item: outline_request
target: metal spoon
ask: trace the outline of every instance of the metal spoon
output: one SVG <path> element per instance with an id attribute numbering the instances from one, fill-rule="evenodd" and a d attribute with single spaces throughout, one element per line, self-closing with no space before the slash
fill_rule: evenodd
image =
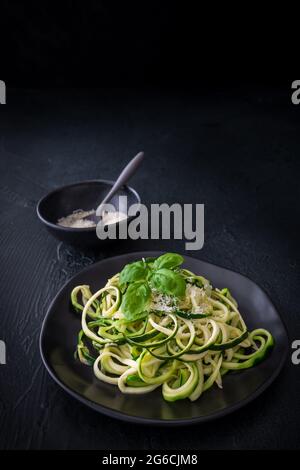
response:
<path id="1" fill-rule="evenodd" d="M 139 152 L 126 166 L 121 173 L 111 189 L 103 200 L 97 208 L 95 214 L 88 216 L 89 220 L 93 220 L 98 223 L 102 216 L 104 205 L 108 203 L 111 199 L 123 185 L 125 185 L 137 170 L 144 158 L 144 152 Z"/>

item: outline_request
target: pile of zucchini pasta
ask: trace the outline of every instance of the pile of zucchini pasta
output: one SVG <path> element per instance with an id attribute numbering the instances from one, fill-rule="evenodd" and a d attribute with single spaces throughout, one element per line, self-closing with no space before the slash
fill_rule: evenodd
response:
<path id="1" fill-rule="evenodd" d="M 122 271 L 109 279 L 106 285 L 93 294 L 88 285 L 81 285 L 74 288 L 71 294 L 71 302 L 76 311 L 81 313 L 81 329 L 75 354 L 82 363 L 93 367 L 94 374 L 99 380 L 116 386 L 125 394 L 145 394 L 161 387 L 163 398 L 170 402 L 185 399 L 196 400 L 215 384 L 221 389 L 224 375 L 228 372 L 251 368 L 263 360 L 274 344 L 273 336 L 266 330 L 261 328 L 249 332 L 235 301 L 227 287 L 221 290 L 212 287 L 208 280 L 181 267 L 184 260 L 179 254 L 167 253 L 157 258 L 143 259 L 125 266 Z"/>

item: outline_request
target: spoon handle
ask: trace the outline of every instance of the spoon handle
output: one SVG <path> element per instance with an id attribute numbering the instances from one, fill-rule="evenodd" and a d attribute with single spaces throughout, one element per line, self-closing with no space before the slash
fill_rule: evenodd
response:
<path id="1" fill-rule="evenodd" d="M 109 201 L 123 185 L 127 183 L 127 182 L 133 175 L 136 171 L 140 165 L 144 158 L 144 152 L 139 152 L 126 166 L 121 173 L 113 186 L 96 210 L 96 215 L 101 217 L 102 213 L 102 209 L 103 205 L 109 202 Z"/>

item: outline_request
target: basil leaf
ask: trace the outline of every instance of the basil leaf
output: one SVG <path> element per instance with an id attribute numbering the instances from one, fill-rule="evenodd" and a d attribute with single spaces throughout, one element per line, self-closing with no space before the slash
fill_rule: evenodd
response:
<path id="1" fill-rule="evenodd" d="M 134 321 L 144 317 L 146 308 L 151 296 L 151 290 L 147 282 L 139 281 L 130 284 L 125 293 L 122 300 L 121 309 L 127 321 Z"/>
<path id="2" fill-rule="evenodd" d="M 156 259 L 155 257 L 148 257 L 144 259 L 145 261 L 145 263 L 149 264 L 153 263 Z"/>
<path id="3" fill-rule="evenodd" d="M 147 276 L 149 270 L 146 264 L 142 261 L 138 261 L 127 265 L 124 267 L 120 274 L 119 280 L 120 286 L 123 286 L 129 283 L 135 282 L 136 281 L 145 280 Z"/>
<path id="4" fill-rule="evenodd" d="M 184 262 L 184 258 L 180 255 L 175 253 L 167 253 L 157 258 L 153 264 L 153 269 L 156 270 L 164 268 L 171 269 L 177 268 L 179 266 Z"/>
<path id="5" fill-rule="evenodd" d="M 162 268 L 158 270 L 151 276 L 150 281 L 152 287 L 163 293 L 168 295 L 172 295 L 176 297 L 182 297 L 185 295 L 186 285 L 184 278 L 179 274 L 174 272 L 169 269 Z"/>

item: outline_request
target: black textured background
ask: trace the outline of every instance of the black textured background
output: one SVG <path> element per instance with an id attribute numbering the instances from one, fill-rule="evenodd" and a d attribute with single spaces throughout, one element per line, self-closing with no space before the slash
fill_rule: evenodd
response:
<path id="1" fill-rule="evenodd" d="M 0 337 L 7 342 L 8 364 L 0 367 L 0 449 L 207 449 L 299 448 L 300 395 L 300 369 L 288 362 L 282 374 L 266 393 L 244 409 L 218 422 L 183 430 L 164 430 L 127 425 L 97 414 L 71 399 L 51 381 L 41 363 L 38 348 L 40 327 L 50 301 L 67 279 L 89 264 L 104 257 L 141 249 L 185 250 L 182 242 L 119 242 L 107 252 L 80 252 L 53 239 L 36 220 L 35 207 L 40 197 L 57 186 L 86 178 L 114 178 L 128 159 L 143 148 L 147 156 L 143 169 L 131 180 L 145 203 L 158 202 L 205 203 L 205 247 L 193 255 L 244 273 L 265 288 L 284 317 L 292 340 L 300 338 L 298 299 L 299 276 L 299 200 L 300 108 L 291 104 L 291 80 L 279 79 L 278 70 L 288 70 L 288 55 L 299 43 L 290 36 L 299 29 L 293 26 L 293 15 L 289 14 L 286 31 L 282 4 L 279 23 L 268 17 L 264 21 L 262 9 L 244 9 L 239 20 L 236 4 L 231 26 L 229 4 L 224 6 L 227 16 L 213 4 L 213 12 L 207 13 L 202 2 L 198 10 L 181 2 L 119 2 L 104 0 L 49 2 L 27 2 L 3 0 L 0 7 L 0 79 L 7 82 L 7 105 L 0 108 Z M 277 72 L 261 78 L 264 67 L 271 71 L 273 61 Z M 276 34 L 269 33 L 273 26 Z"/>
<path id="2" fill-rule="evenodd" d="M 89 264 L 104 257 L 141 249 L 162 249 L 184 251 L 183 242 L 138 241 L 117 243 L 107 252 L 80 252 L 53 239 L 39 223 L 35 211 L 37 200 L 48 191 L 60 185 L 87 178 L 114 178 L 129 158 L 142 148 L 148 156 L 142 169 L 132 180 L 132 185 L 140 192 L 143 202 L 168 202 L 205 203 L 205 247 L 194 256 L 238 271 L 250 277 L 265 289 L 279 309 L 287 325 L 291 340 L 300 338 L 298 290 L 299 285 L 299 201 L 300 107 L 291 105 L 290 84 L 284 88 L 264 87 L 201 87 L 197 89 L 149 90 L 108 89 L 100 90 L 8 90 L 8 104 L 0 107 L 0 253 L 1 259 L 0 282 L 1 289 L 0 338 L 7 342 L 7 366 L 0 366 L 0 448 L 119 449 L 184 449 L 227 448 L 238 449 L 299 448 L 300 392 L 300 369 L 288 362 L 283 372 L 269 390 L 247 407 L 215 423 L 183 429 L 163 430 L 122 423 L 93 412 L 67 396 L 48 376 L 42 365 L 38 349 L 40 327 L 50 301 L 67 279 Z"/>
<path id="3" fill-rule="evenodd" d="M 144 84 L 151 86 L 163 83 L 167 86 L 204 83 L 220 85 L 226 81 L 231 84 L 265 82 L 268 86 L 286 81 L 280 77 L 280 73 L 290 69 L 297 56 L 298 33 L 297 16 L 288 11 L 287 18 L 282 4 L 278 9 L 274 6 L 264 14 L 263 8 L 234 5 L 232 13 L 229 4 L 215 6 L 208 3 L 144 0 L 132 0 L 128 2 L 112 0 L 90 0 L 83 2 L 74 0 L 33 2 L 2 0 L 0 6 L 0 74 L 2 79 L 17 87 L 63 86 L 140 86 Z M 279 19 L 273 18 L 278 13 Z M 262 73 L 267 70 L 267 77 Z"/>

